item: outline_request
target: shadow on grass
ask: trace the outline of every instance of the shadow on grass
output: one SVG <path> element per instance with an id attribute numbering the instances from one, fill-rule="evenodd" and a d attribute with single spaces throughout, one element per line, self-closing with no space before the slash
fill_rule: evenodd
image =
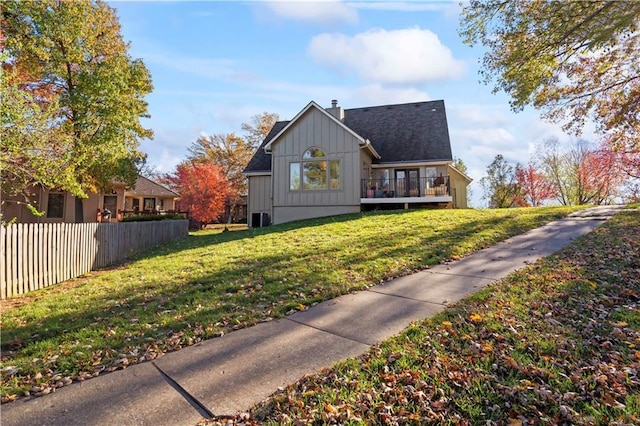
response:
<path id="1" fill-rule="evenodd" d="M 451 212 L 422 212 L 410 211 L 359 214 L 305 221 L 252 230 L 193 237 L 167 245 L 137 258 L 130 268 L 108 272 L 102 277 L 55 298 L 42 297 L 29 307 L 18 308 L 3 318 L 3 352 L 15 350 L 4 354 L 6 363 L 22 358 L 26 374 L 37 369 L 27 362 L 43 353 L 59 353 L 59 358 L 49 367 L 63 374 L 73 374 L 89 367 L 95 360 L 72 353 L 101 350 L 103 363 L 108 365 L 125 355 L 135 362 L 147 351 L 169 351 L 212 337 L 217 333 L 247 326 L 272 318 L 282 317 L 293 310 L 375 284 L 384 279 L 405 274 L 484 247 L 555 218 L 555 212 L 541 217 L 514 212 L 501 217 L 493 217 L 478 213 L 458 212 L 460 223 L 451 218 Z M 159 265 L 152 263 L 162 257 L 166 262 Z M 403 224 L 392 228 L 386 225 L 391 222 Z"/>
<path id="2" fill-rule="evenodd" d="M 298 384 L 274 395 L 254 412 L 259 421 L 275 421 L 283 414 L 290 418 L 321 421 L 313 413 L 322 413 L 322 400 L 339 408 L 338 416 L 346 411 L 366 423 L 381 422 L 378 406 L 390 407 L 391 416 L 397 407 L 424 415 L 419 422 L 429 424 L 448 418 L 483 424 L 489 421 L 506 422 L 517 412 L 521 421 L 582 424 L 602 424 L 614 421 L 621 424 L 637 424 L 640 413 L 640 383 L 637 378 L 638 353 L 634 342 L 640 339 L 640 253 L 637 249 L 640 235 L 640 214 L 623 214 L 614 219 L 612 225 L 599 228 L 560 252 L 525 270 L 515 273 L 498 285 L 487 288 L 433 318 L 417 324 L 398 336 L 387 341 L 366 356 L 366 362 L 341 363 L 331 370 L 304 379 L 304 385 Z M 444 397 L 448 400 L 435 413 L 424 410 L 421 398 L 412 399 L 410 394 L 400 406 L 397 395 L 403 393 L 407 378 L 434 385 L 423 387 L 427 399 Z M 357 391 L 344 397 L 340 389 L 351 380 L 359 384 Z M 378 393 L 369 391 L 389 386 L 395 389 Z M 397 358 L 400 353 L 402 362 L 389 362 L 389 357 Z M 478 411 L 477 407 L 493 407 Z"/>

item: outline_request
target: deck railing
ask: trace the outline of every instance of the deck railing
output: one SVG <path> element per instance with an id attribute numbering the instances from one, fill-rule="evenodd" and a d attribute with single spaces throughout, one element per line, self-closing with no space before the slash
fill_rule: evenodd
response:
<path id="1" fill-rule="evenodd" d="M 450 196 L 450 183 L 449 176 L 441 176 L 437 177 L 408 178 L 400 179 L 363 179 L 361 182 L 361 198 L 424 198 Z"/>

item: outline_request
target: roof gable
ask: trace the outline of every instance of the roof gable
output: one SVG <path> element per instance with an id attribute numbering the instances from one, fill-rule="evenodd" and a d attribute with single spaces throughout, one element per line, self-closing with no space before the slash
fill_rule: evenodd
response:
<path id="1" fill-rule="evenodd" d="M 265 151 L 269 151 L 272 144 L 277 142 L 278 138 L 284 134 L 289 128 L 293 127 L 298 120 L 302 117 L 313 107 L 328 117 L 346 131 L 358 139 L 361 144 L 366 144 L 365 138 L 358 134 L 320 106 L 316 102 L 312 101 L 302 110 L 279 131 L 264 147 Z"/>

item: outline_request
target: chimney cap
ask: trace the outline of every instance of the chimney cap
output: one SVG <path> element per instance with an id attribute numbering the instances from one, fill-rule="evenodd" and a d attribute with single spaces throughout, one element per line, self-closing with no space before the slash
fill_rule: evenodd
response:
<path id="1" fill-rule="evenodd" d="M 337 106 L 338 101 L 334 99 L 334 100 L 331 101 L 332 108 L 336 108 Z"/>

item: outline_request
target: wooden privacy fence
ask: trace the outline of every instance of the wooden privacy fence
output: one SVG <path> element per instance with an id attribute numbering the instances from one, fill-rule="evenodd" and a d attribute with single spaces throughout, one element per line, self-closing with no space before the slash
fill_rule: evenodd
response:
<path id="1" fill-rule="evenodd" d="M 0 225 L 0 295 L 2 299 L 46 287 L 81 275 L 90 271 L 111 265 L 134 254 L 188 235 L 188 220 L 166 220 L 161 221 L 114 223 L 79 223 L 16 224 L 5 227 Z"/>

